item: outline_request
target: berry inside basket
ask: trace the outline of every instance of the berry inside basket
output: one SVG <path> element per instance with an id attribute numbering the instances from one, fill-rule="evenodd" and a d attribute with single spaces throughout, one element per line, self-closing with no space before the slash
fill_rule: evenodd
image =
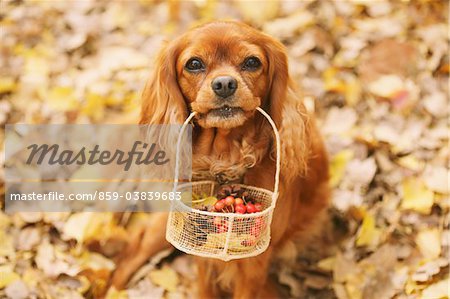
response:
<path id="1" fill-rule="evenodd" d="M 270 242 L 270 227 L 278 193 L 280 165 L 280 144 L 278 132 L 275 125 L 269 115 L 260 108 L 257 109 L 268 119 L 275 133 L 277 148 L 275 182 L 274 191 L 247 185 L 237 184 L 226 186 L 219 186 L 215 181 L 200 181 L 178 185 L 178 151 L 182 134 L 186 126 L 195 114 L 191 114 L 181 129 L 177 150 L 174 190 L 182 193 L 182 201 L 173 201 L 167 225 L 166 239 L 180 250 L 193 255 L 215 258 L 227 261 L 233 259 L 243 258 L 258 255 L 266 250 Z"/>

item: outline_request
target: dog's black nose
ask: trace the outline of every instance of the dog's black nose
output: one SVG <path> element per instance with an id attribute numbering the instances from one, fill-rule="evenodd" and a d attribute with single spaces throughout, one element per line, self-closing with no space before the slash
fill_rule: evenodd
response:
<path id="1" fill-rule="evenodd" d="M 238 84 L 236 79 L 230 76 L 220 76 L 218 77 L 217 77 L 212 81 L 211 86 L 216 95 L 223 98 L 229 97 L 235 93 Z"/>

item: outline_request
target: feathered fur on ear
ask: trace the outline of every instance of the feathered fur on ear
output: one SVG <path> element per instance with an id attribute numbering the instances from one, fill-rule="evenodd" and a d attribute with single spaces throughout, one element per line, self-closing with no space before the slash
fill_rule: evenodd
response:
<path id="1" fill-rule="evenodd" d="M 159 53 L 155 62 L 154 71 L 150 79 L 146 85 L 142 97 L 142 106 L 140 124 L 176 124 L 183 123 L 187 116 L 187 108 L 178 84 L 177 79 L 176 62 L 182 47 L 180 39 L 176 39 L 164 47 Z"/>
<path id="2" fill-rule="evenodd" d="M 156 142 L 166 152 L 166 156 L 170 158 L 170 162 L 164 166 L 164 169 L 159 169 L 160 173 L 172 173 L 175 166 L 175 152 L 177 141 L 180 131 L 179 126 L 152 126 L 156 125 L 182 124 L 187 117 L 187 107 L 178 84 L 176 66 L 177 60 L 184 46 L 181 40 L 178 38 L 165 46 L 159 53 L 156 59 L 152 76 L 145 86 L 142 97 L 142 105 L 140 121 L 140 125 L 145 125 L 142 129 L 147 141 Z M 180 171 L 180 179 L 190 179 L 190 160 L 191 150 L 185 147 L 181 151 L 181 163 L 179 167 Z M 185 132 L 182 144 L 188 144 L 190 141 L 190 135 Z"/>
<path id="3" fill-rule="evenodd" d="M 296 93 L 294 84 L 289 77 L 288 65 L 288 61 L 285 48 L 281 43 L 268 36 L 262 46 L 265 50 L 269 64 L 268 69 L 270 90 L 267 101 L 270 108 L 270 113 L 278 128 L 281 141 L 281 146 L 282 164 L 284 176 L 293 178 L 306 173 L 307 169 L 307 162 L 309 154 L 308 138 L 309 126 L 308 115 L 301 99 Z"/>

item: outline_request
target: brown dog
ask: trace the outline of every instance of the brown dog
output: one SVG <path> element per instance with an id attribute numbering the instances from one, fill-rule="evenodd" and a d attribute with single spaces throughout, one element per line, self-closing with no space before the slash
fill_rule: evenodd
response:
<path id="1" fill-rule="evenodd" d="M 276 297 L 276 293 L 267 281 L 270 263 L 285 246 L 294 242 L 302 244 L 320 228 L 319 222 L 328 203 L 329 194 L 327 157 L 319 134 L 289 76 L 286 52 L 284 46 L 273 38 L 242 23 L 218 21 L 197 27 L 171 42 L 160 52 L 153 76 L 144 90 L 140 124 L 182 124 L 191 110 L 197 112 L 193 133 L 193 179 L 223 179 L 269 189 L 273 189 L 275 168 L 273 135 L 269 123 L 254 109 L 261 107 L 270 114 L 278 127 L 281 140 L 281 155 L 282 163 L 279 199 L 274 213 L 271 243 L 267 251 L 256 257 L 226 262 L 204 258 L 197 258 L 199 273 L 199 296 L 203 298 L 215 298 L 227 292 L 232 293 L 234 298 Z M 161 213 L 141 232 L 135 232 L 134 240 L 124 254 L 112 279 L 112 284 L 117 288 L 123 288 L 133 273 L 154 254 L 170 245 L 165 239 L 166 213 Z"/>

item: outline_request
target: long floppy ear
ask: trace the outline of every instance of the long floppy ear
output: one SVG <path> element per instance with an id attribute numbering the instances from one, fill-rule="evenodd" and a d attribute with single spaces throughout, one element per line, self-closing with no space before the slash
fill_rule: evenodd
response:
<path id="1" fill-rule="evenodd" d="M 140 124 L 176 124 L 183 123 L 187 116 L 187 107 L 184 100 L 177 81 L 176 62 L 182 47 L 180 39 L 176 39 L 164 47 L 160 52 L 155 62 L 154 71 L 150 79 L 146 85 L 142 97 L 142 106 Z"/>
<path id="2" fill-rule="evenodd" d="M 302 101 L 295 88 L 294 84 L 289 76 L 288 61 L 285 48 L 282 43 L 272 38 L 267 36 L 262 46 L 265 49 L 269 64 L 268 70 L 270 91 L 267 99 L 271 115 L 277 126 L 280 134 L 281 144 L 282 165 L 284 176 L 293 178 L 306 173 L 307 169 L 307 162 L 309 154 L 309 129 L 310 123 L 308 119 L 308 114 Z"/>
<path id="3" fill-rule="evenodd" d="M 177 60 L 183 48 L 183 40 L 179 38 L 167 44 L 159 53 L 156 59 L 152 76 L 145 86 L 142 97 L 142 103 L 141 116 L 139 124 L 144 125 L 141 129 L 145 135 L 145 140 L 151 142 L 156 142 L 159 147 L 163 149 L 169 159 L 168 163 L 159 168 L 158 172 L 164 175 L 162 179 L 169 179 L 166 174 L 172 174 L 175 167 L 175 153 L 177 141 L 180 131 L 179 126 L 151 126 L 154 125 L 181 125 L 187 117 L 188 110 L 178 83 L 176 66 Z M 180 153 L 179 179 L 190 179 L 190 168 L 191 154 L 190 147 L 183 146 Z M 190 144 L 189 134 L 185 133 L 182 137 L 183 139 L 182 144 Z"/>

